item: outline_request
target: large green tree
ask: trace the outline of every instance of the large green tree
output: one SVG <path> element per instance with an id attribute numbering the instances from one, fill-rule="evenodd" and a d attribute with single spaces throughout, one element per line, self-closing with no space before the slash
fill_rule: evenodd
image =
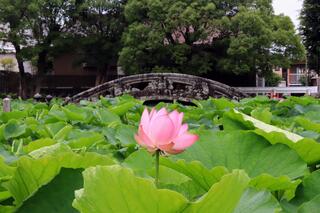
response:
<path id="1" fill-rule="evenodd" d="M 320 17 L 320 1 L 318 0 L 304 0 L 302 12 L 301 10 L 301 24 L 300 29 L 307 52 L 308 60 L 308 65 L 310 69 L 314 70 L 318 73 L 320 73 Z"/>
<path id="2" fill-rule="evenodd" d="M 19 95 L 24 98 L 27 94 L 26 93 L 26 82 L 25 71 L 23 63 L 28 57 L 28 50 L 31 45 L 32 35 L 30 29 L 33 20 L 36 15 L 37 8 L 36 1 L 32 0 L 0 0 L 0 41 L 12 44 L 14 47 L 20 75 L 19 90 Z"/>
<path id="3" fill-rule="evenodd" d="M 79 26 L 78 31 L 75 33 L 78 41 L 78 51 L 80 54 L 79 62 L 85 63 L 93 66 L 97 68 L 98 74 L 96 80 L 96 84 L 99 84 L 109 79 L 108 75 L 110 74 L 112 67 L 117 67 L 118 54 L 121 49 L 121 37 L 126 25 L 124 14 L 124 6 L 127 0 L 87 0 L 83 1 L 78 14 Z"/>
<path id="4" fill-rule="evenodd" d="M 20 74 L 21 78 L 20 85 L 21 90 L 20 94 L 23 98 L 27 96 L 26 91 L 25 72 L 23 64 L 24 60 L 31 60 L 37 68 L 38 79 L 36 88 L 38 93 L 40 88 L 41 76 L 50 70 L 54 53 L 62 46 L 61 43 L 65 43 L 65 40 L 72 31 L 74 25 L 73 16 L 76 12 L 76 0 L 16 0 L 0 0 L 0 25 L 3 26 L 1 30 L 1 40 L 11 43 L 14 46 Z"/>
<path id="5" fill-rule="evenodd" d="M 273 66 L 288 67 L 292 61 L 303 57 L 304 49 L 289 17 L 274 14 L 271 0 L 186 0 L 129 0 L 125 9 L 125 15 L 130 24 L 123 37 L 124 47 L 120 54 L 120 64 L 127 73 L 155 72 L 166 71 L 199 74 L 208 73 L 216 71 L 239 73 L 257 72 L 266 75 L 271 72 Z"/>
<path id="6" fill-rule="evenodd" d="M 69 44 L 71 43 L 70 38 L 74 33 L 77 29 L 76 22 L 75 18 L 77 17 L 77 8 L 78 0 L 38 0 L 36 5 L 37 7 L 37 14 L 32 21 L 31 29 L 33 37 L 34 45 L 32 49 L 30 49 L 30 53 L 32 53 L 32 58 L 37 69 L 38 80 L 36 86 L 36 92 L 40 91 L 41 84 L 41 80 L 44 74 L 49 73 L 52 69 L 53 61 L 55 56 L 60 53 L 69 48 Z"/>
<path id="7" fill-rule="evenodd" d="M 126 24 L 124 16 L 124 6 L 127 0 L 20 0 L 16 1 L 10 0 L 0 0 L 0 27 L 4 26 L 1 32 L 1 40 L 12 43 L 15 47 L 21 76 L 24 76 L 23 62 L 30 59 L 37 68 L 36 92 L 40 92 L 42 76 L 51 71 L 54 59 L 60 54 L 72 51 L 72 53 L 78 53 L 78 63 L 86 63 L 92 65 L 98 69 L 97 85 L 105 80 L 112 66 L 117 66 L 118 54 L 121 48 L 121 37 Z"/>

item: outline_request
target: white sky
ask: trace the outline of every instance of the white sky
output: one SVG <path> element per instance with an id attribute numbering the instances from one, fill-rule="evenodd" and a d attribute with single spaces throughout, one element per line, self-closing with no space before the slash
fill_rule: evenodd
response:
<path id="1" fill-rule="evenodd" d="M 278 14 L 283 13 L 283 14 L 288 16 L 291 18 L 297 28 L 299 25 L 299 20 L 298 20 L 301 8 L 302 8 L 303 0 L 273 0 L 273 5 L 275 13 Z"/>

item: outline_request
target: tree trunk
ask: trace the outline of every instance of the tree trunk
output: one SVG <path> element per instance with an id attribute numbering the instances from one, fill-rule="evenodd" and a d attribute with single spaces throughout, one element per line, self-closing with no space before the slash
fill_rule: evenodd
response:
<path id="1" fill-rule="evenodd" d="M 100 85 L 103 78 L 103 74 L 101 70 L 98 70 L 96 78 L 95 85 L 96 86 Z"/>
<path id="2" fill-rule="evenodd" d="M 28 98 L 28 93 L 27 82 L 25 73 L 24 69 L 23 62 L 18 62 L 18 64 L 19 70 L 24 70 L 21 72 L 22 71 L 18 72 L 20 73 L 20 80 L 19 84 L 20 82 L 19 89 L 19 96 L 24 99 Z"/>
<path id="3" fill-rule="evenodd" d="M 35 88 L 34 94 L 38 93 L 42 92 L 41 91 L 42 82 L 44 73 L 46 72 L 47 62 L 47 54 L 48 54 L 47 50 L 43 50 L 38 54 L 37 71 L 37 77 L 35 83 L 36 83 Z"/>
<path id="4" fill-rule="evenodd" d="M 107 75 L 106 77 L 106 74 L 108 71 L 108 67 L 107 70 L 104 68 L 98 68 L 96 79 L 95 86 L 97 86 L 103 83 L 109 79 L 106 79 Z"/>
<path id="5" fill-rule="evenodd" d="M 16 53 L 16 57 L 18 65 L 20 77 L 19 84 L 19 96 L 24 99 L 27 98 L 27 89 L 26 78 L 25 71 L 23 63 L 23 58 L 21 56 L 21 49 L 19 44 L 15 42 L 12 42 L 13 45 L 15 49 Z"/>

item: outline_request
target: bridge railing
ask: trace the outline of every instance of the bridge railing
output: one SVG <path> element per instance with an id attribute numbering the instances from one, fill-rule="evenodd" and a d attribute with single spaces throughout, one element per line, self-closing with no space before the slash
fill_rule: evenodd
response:
<path id="1" fill-rule="evenodd" d="M 237 89 L 238 89 L 244 93 L 249 94 L 270 94 L 274 93 L 281 94 L 289 94 L 287 95 L 294 94 L 309 94 L 307 95 L 317 94 L 320 92 L 318 86 L 308 86 L 302 87 L 298 86 L 300 87 L 237 87 Z"/>

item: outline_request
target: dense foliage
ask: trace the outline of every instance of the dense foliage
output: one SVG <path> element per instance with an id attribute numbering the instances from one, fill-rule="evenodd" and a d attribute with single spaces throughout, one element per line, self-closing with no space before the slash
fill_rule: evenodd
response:
<path id="1" fill-rule="evenodd" d="M 107 80 L 112 67 L 117 65 L 119 51 L 121 50 L 121 37 L 126 25 L 124 14 L 124 5 L 127 0 L 111 0 L 107 1 L 103 0 L 87 0 L 82 3 L 79 9 L 79 14 L 77 22 L 80 22 L 80 32 L 76 32 L 77 43 L 77 48 L 80 54 L 79 62 L 83 62 L 89 65 L 97 68 L 99 75 L 96 84 L 99 84 Z"/>
<path id="2" fill-rule="evenodd" d="M 117 0 L 111 0 L 107 1 L 101 0 L 36 0 L 21 1 L 9 0 L 0 0 L 0 42 L 10 43 L 14 46 L 18 62 L 21 79 L 20 88 L 22 89 L 20 93 L 20 97 L 26 97 L 26 86 L 23 62 L 28 60 L 33 62 L 33 65 L 37 67 L 37 74 L 40 76 L 35 89 L 40 90 L 41 76 L 51 71 L 53 67 L 53 63 L 54 59 L 62 54 L 69 53 L 78 56 L 75 64 L 76 66 L 85 63 L 96 68 L 102 76 L 105 76 L 106 71 L 110 71 L 110 67 L 117 64 L 118 54 L 121 48 L 120 42 L 125 23 L 123 9 L 125 1 Z"/>
<path id="3" fill-rule="evenodd" d="M 95 67 L 99 72 L 97 84 L 105 80 L 112 67 L 121 65 L 126 74 L 150 72 L 178 72 L 196 74 L 212 73 L 216 71 L 236 73 L 257 73 L 264 76 L 268 76 L 273 66 L 287 67 L 296 59 L 304 58 L 304 49 L 289 17 L 274 15 L 271 0 L 245 0 L 239 1 L 229 0 L 225 1 L 215 0 L 206 1 L 198 0 L 183 1 L 163 0 L 52 0 L 25 0 L 0 0 L 0 40 L 14 44 L 21 76 L 21 96 L 26 97 L 24 89 L 26 86 L 23 62 L 30 59 L 36 67 L 40 76 L 52 70 L 54 59 L 62 54 L 68 53 L 76 56 L 75 65 L 85 64 L 89 67 Z M 41 78 L 38 78 L 37 89 L 39 90 Z"/>
<path id="4" fill-rule="evenodd" d="M 269 100 L 265 97 L 258 97 L 237 102 L 224 99 L 211 99 L 204 101 L 194 101 L 195 106 L 184 106 L 177 103 L 170 104 L 160 103 L 155 108 L 167 107 L 170 111 L 176 109 L 185 114 L 184 119 L 193 133 L 198 134 L 200 139 L 183 153 L 173 156 L 162 156 L 160 160 L 160 178 L 159 189 L 154 186 L 154 159 L 146 150 L 139 148 L 133 137 L 137 130 L 143 108 L 142 102 L 126 96 L 113 99 L 102 98 L 97 102 L 81 101 L 79 105 L 71 104 L 62 107 L 60 100 L 53 100 L 50 104 L 16 100 L 12 104 L 13 112 L 0 112 L 0 183 L 0 212 L 57 212 L 62 213 L 78 212 L 209 212 L 229 213 L 236 212 L 314 212 L 319 209 L 320 190 L 319 186 L 320 176 L 318 163 L 320 162 L 320 133 L 319 100 L 308 97 L 292 97 L 282 101 Z"/>
<path id="5" fill-rule="evenodd" d="M 36 9 L 34 6 L 34 1 L 30 0 L 25 1 L 21 1 L 1 0 L 0 3 L 0 41 L 5 44 L 9 42 L 14 46 L 20 75 L 20 81 L 19 83 L 21 88 L 19 92 L 21 97 L 26 97 L 26 92 L 24 88 L 26 87 L 25 74 L 23 63 L 27 58 L 23 50 L 23 47 L 28 47 L 28 42 L 30 39 L 30 33 L 26 32 L 26 29 L 31 28 L 30 23 L 27 21 L 34 16 Z"/>
<path id="6" fill-rule="evenodd" d="M 258 73 L 265 76 L 271 72 L 273 66 L 287 67 L 295 60 L 303 58 L 304 50 L 299 37 L 295 32 L 294 27 L 289 17 L 274 14 L 271 0 L 264 0 L 220 1 L 214 0 L 206 1 L 192 0 L 188 1 L 180 0 L 129 0 L 125 8 L 125 15 L 130 25 L 123 37 L 124 47 L 120 54 L 120 63 L 128 73 L 161 72 L 177 72 L 197 74 L 209 73 L 214 71 L 238 73 Z"/>
<path id="7" fill-rule="evenodd" d="M 301 24 L 300 29 L 303 39 L 303 41 L 307 50 L 308 54 L 307 53 L 308 59 L 308 65 L 310 69 L 315 70 L 318 74 L 320 71 L 320 18 L 319 20 L 320 14 L 320 2 L 316 0 L 304 0 L 302 12 L 301 10 Z"/>

